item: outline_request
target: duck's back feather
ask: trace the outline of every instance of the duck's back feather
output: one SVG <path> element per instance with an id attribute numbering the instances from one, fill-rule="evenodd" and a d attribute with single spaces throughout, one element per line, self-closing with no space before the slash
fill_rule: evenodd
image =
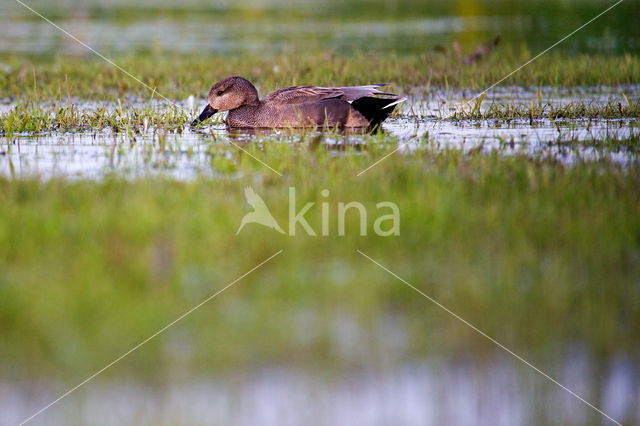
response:
<path id="1" fill-rule="evenodd" d="M 340 87 L 297 86 L 295 86 L 279 89 L 269 94 L 262 100 L 264 103 L 277 104 L 298 104 L 316 102 L 328 99 L 339 99 L 351 102 L 364 97 L 376 95 L 388 95 L 397 96 L 391 93 L 387 93 L 377 89 L 387 84 L 373 84 L 371 85 Z"/>

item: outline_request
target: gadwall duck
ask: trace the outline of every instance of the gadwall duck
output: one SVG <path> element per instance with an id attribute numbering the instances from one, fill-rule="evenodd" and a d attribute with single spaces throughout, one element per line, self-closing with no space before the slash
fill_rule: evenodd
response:
<path id="1" fill-rule="evenodd" d="M 274 128 L 327 126 L 332 127 L 368 127 L 377 126 L 390 115 L 396 105 L 407 99 L 394 94 L 382 92 L 378 88 L 387 84 L 376 84 L 360 86 L 336 87 L 296 86 L 279 89 L 260 100 L 256 88 L 249 80 L 237 76 L 222 79 L 213 85 L 208 96 L 208 104 L 199 116 L 191 123 L 194 125 L 210 117 L 217 112 L 228 111 L 226 123 L 229 127 L 240 128 Z M 380 94 L 385 97 L 375 97 Z"/>

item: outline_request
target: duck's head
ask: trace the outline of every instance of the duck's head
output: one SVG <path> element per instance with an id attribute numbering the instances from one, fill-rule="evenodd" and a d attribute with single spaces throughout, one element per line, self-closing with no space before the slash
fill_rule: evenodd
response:
<path id="1" fill-rule="evenodd" d="M 194 125 L 210 117 L 217 112 L 228 111 L 246 105 L 254 105 L 259 103 L 258 92 L 251 82 L 241 77 L 236 76 L 232 76 L 223 79 L 214 84 L 211 88 L 208 97 L 208 104 L 202 112 L 191 124 Z"/>

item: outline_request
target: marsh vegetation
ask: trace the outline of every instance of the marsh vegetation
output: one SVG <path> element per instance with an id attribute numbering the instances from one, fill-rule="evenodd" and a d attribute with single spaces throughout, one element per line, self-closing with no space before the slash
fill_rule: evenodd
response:
<path id="1" fill-rule="evenodd" d="M 143 1 L 134 7 L 118 0 L 108 10 L 93 2 L 72 14 L 67 3 L 32 2 L 34 8 L 84 39 L 155 90 L 151 90 L 73 44 L 23 8 L 3 5 L 0 48 L 0 335 L 0 423 L 17 423 L 282 248 L 282 254 L 40 416 L 33 424 L 85 424 L 99 417 L 102 424 L 184 423 L 297 424 L 311 411 L 318 424 L 445 424 L 600 424 L 603 417 L 357 253 L 359 249 L 618 420 L 629 425 L 639 421 L 640 263 L 640 60 L 634 14 L 639 3 L 630 0 L 480 98 L 476 95 L 606 7 L 602 2 L 521 2 L 507 10 L 503 1 L 416 2 L 334 2 L 332 11 L 304 1 L 293 9 L 284 4 L 211 7 L 197 0 L 177 5 Z M 234 73 L 255 81 L 261 94 L 292 84 L 339 85 L 390 82 L 390 89 L 409 98 L 376 134 L 327 130 L 228 131 L 219 116 L 205 125 L 190 127 L 211 82 Z M 248 207 L 242 192 L 248 185 L 261 195 L 277 219 L 288 216 L 288 188 L 295 186 L 299 203 L 357 201 L 369 207 L 384 199 L 400 206 L 400 236 L 360 236 L 358 216 L 347 214 L 346 235 L 290 237 L 253 224 L 234 235 Z M 499 33 L 502 41 L 491 53 L 472 64 L 463 56 Z M 305 217 L 318 230 L 323 213 L 318 206 Z M 208 37 L 201 36 L 204 22 L 215 22 Z M 335 210 L 330 212 L 330 229 L 337 229 Z"/>

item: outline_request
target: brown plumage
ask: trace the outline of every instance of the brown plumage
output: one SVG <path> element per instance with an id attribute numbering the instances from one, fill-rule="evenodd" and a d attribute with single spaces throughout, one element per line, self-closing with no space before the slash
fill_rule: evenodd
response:
<path id="1" fill-rule="evenodd" d="M 228 111 L 226 123 L 229 127 L 257 128 L 288 127 L 315 127 L 319 126 L 338 127 L 365 127 L 378 125 L 390 114 L 398 103 L 403 102 L 405 98 L 378 90 L 386 84 L 379 84 L 360 86 L 337 87 L 294 86 L 276 90 L 260 100 L 256 89 L 251 82 L 241 77 L 233 76 L 221 80 L 213 85 L 209 93 L 207 105 L 199 117 L 192 121 L 194 125 L 208 118 L 217 112 Z"/>

